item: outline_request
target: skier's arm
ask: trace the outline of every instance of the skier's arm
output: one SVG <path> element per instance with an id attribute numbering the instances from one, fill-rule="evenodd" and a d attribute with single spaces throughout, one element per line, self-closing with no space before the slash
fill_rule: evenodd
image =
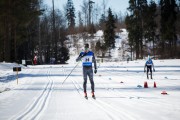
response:
<path id="1" fill-rule="evenodd" d="M 93 53 L 93 58 L 94 66 L 95 72 L 94 70 L 95 74 L 97 72 L 97 68 L 96 61 L 94 54 Z"/>
<path id="2" fill-rule="evenodd" d="M 93 59 L 94 65 L 94 69 L 97 69 L 96 60 L 94 54 L 93 55 Z"/>
<path id="3" fill-rule="evenodd" d="M 86 51 L 84 54 L 82 51 L 76 60 L 76 62 L 80 61 L 83 57 L 87 55 Z"/>
<path id="4" fill-rule="evenodd" d="M 146 70 L 145 71 L 146 66 L 146 62 L 144 68 L 144 73 Z"/>
<path id="5" fill-rule="evenodd" d="M 76 62 L 80 61 L 82 57 L 82 53 L 81 52 L 76 60 Z"/>
<path id="6" fill-rule="evenodd" d="M 155 70 L 154 65 L 152 60 L 153 71 L 155 72 Z"/>

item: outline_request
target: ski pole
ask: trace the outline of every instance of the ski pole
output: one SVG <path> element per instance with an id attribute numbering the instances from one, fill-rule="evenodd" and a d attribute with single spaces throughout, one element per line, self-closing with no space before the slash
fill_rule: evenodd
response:
<path id="1" fill-rule="evenodd" d="M 154 72 L 155 71 L 152 72 L 153 80 L 155 80 L 154 77 L 155 79 L 154 75 L 155 77 Z"/>
<path id="2" fill-rule="evenodd" d="M 143 76 L 142 74 L 141 79 L 145 77 L 144 76 L 145 72 L 143 72 Z"/>
<path id="3" fill-rule="evenodd" d="M 76 68 L 79 63 L 79 61 L 76 65 L 71 71 L 68 75 L 64 80 L 62 83 L 63 85 L 64 83 L 71 74 L 75 68 Z"/>

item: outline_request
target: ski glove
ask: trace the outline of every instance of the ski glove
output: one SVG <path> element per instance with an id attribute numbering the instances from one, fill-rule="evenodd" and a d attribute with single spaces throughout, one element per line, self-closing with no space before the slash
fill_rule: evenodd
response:
<path id="1" fill-rule="evenodd" d="M 77 57 L 76 62 L 78 62 L 82 59 L 80 58 L 78 58 Z"/>
<path id="2" fill-rule="evenodd" d="M 152 70 L 155 72 L 155 69 Z"/>
<path id="3" fill-rule="evenodd" d="M 144 74 L 146 71 L 147 70 L 144 70 Z"/>
<path id="4" fill-rule="evenodd" d="M 97 73 L 97 69 L 95 69 L 94 71 L 95 75 Z"/>

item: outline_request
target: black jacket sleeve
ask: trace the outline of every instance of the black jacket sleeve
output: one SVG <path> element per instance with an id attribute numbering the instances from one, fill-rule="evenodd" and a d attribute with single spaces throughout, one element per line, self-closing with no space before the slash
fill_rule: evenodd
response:
<path id="1" fill-rule="evenodd" d="M 93 53 L 93 57 L 94 69 L 97 69 L 96 60 L 94 55 Z"/>

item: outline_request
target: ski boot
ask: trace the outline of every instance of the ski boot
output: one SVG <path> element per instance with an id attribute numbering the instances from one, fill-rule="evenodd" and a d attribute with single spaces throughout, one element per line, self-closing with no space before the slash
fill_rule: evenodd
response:
<path id="1" fill-rule="evenodd" d="M 93 91 L 92 94 L 92 98 L 95 99 L 97 98 L 95 96 Z"/>
<path id="2" fill-rule="evenodd" d="M 85 91 L 84 94 L 86 96 L 83 96 L 87 99 L 88 99 L 87 94 Z"/>

